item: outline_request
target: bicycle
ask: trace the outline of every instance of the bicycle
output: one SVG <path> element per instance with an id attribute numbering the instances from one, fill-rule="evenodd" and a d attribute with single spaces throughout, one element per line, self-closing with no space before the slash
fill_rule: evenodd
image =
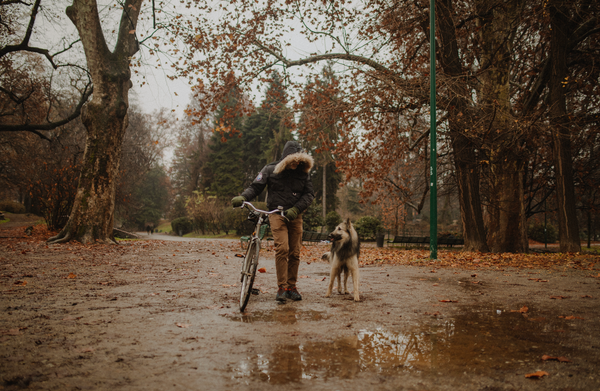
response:
<path id="1" fill-rule="evenodd" d="M 248 244 L 247 250 L 242 263 L 241 274 L 240 308 L 240 312 L 244 311 L 248 303 L 257 269 L 261 242 L 260 235 L 261 226 L 269 223 L 266 220 L 268 214 L 280 213 L 284 217 L 283 207 L 279 206 L 277 210 L 270 211 L 266 211 L 258 209 L 248 202 L 244 201 L 241 208 L 247 207 L 253 209 L 250 213 L 248 219 L 256 223 L 254 230 Z"/>

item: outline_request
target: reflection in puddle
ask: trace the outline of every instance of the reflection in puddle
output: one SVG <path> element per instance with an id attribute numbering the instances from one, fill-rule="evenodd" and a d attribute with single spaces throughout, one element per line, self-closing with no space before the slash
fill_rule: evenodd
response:
<path id="1" fill-rule="evenodd" d="M 564 334 L 557 333 L 559 326 L 541 318 L 531 320 L 518 313 L 507 311 L 496 312 L 501 308 L 495 306 L 477 310 L 449 319 L 444 319 L 433 325 L 427 325 L 403 331 L 381 329 L 360 331 L 355 335 L 336 339 L 332 342 L 308 342 L 278 345 L 270 354 L 258 354 L 247 358 L 230 367 L 234 378 L 253 378 L 275 384 L 282 384 L 317 378 L 352 378 L 361 372 L 377 373 L 385 376 L 398 374 L 402 371 L 461 373 L 466 371 L 482 374 L 492 370 L 516 368 L 532 362 L 538 362 L 543 354 L 563 355 L 556 342 L 558 338 L 564 338 Z"/>
<path id="2" fill-rule="evenodd" d="M 271 311 L 256 311 L 252 312 L 248 311 L 240 314 L 227 315 L 231 320 L 240 321 L 244 323 L 265 322 L 275 322 L 281 324 L 294 324 L 298 321 L 319 321 L 327 318 L 320 312 L 311 310 L 305 311 L 300 311 L 290 306 Z"/>

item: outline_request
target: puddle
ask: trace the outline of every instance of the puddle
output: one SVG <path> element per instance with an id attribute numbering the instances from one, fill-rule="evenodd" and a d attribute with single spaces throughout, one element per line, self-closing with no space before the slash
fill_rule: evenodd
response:
<path id="1" fill-rule="evenodd" d="M 317 321 L 327 319 L 327 317 L 321 312 L 309 310 L 307 311 L 299 311 L 289 305 L 280 309 L 269 311 L 256 311 L 230 315 L 225 316 L 232 320 L 245 323 L 264 322 L 273 322 L 286 325 L 293 324 L 299 321 Z"/>
<path id="2" fill-rule="evenodd" d="M 307 342 L 279 345 L 267 354 L 255 354 L 229 367 L 233 379 L 248 378 L 275 384 L 300 382 L 305 379 L 352 378 L 363 372 L 387 376 L 399 374 L 403 371 L 427 373 L 447 373 L 460 375 L 469 373 L 488 374 L 493 371 L 532 367 L 540 363 L 543 354 L 568 356 L 571 352 L 565 352 L 559 341 L 565 339 L 565 323 L 547 320 L 542 317 L 531 319 L 496 306 L 486 308 L 470 309 L 464 314 L 405 330 L 379 328 L 374 330 L 361 330 L 354 335 L 337 339 L 331 342 Z M 253 315 L 264 321 L 281 321 L 273 310 L 270 315 L 257 313 Z"/>
<path id="3" fill-rule="evenodd" d="M 420 281 L 433 282 L 437 283 L 441 282 L 441 278 L 437 277 L 411 277 L 411 280 L 416 281 Z"/>
<path id="4" fill-rule="evenodd" d="M 462 278 L 458 280 L 458 286 L 468 291 L 479 291 L 486 287 L 487 285 L 483 283 L 483 282 L 476 279 L 470 278 Z"/>

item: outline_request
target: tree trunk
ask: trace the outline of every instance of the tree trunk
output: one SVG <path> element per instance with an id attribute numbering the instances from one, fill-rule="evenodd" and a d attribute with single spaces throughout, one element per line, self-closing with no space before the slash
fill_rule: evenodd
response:
<path id="1" fill-rule="evenodd" d="M 322 191 L 322 213 L 323 221 L 325 221 L 326 217 L 326 186 L 327 184 L 326 179 L 327 159 L 324 159 L 323 166 Z"/>
<path id="2" fill-rule="evenodd" d="M 550 111 L 553 146 L 553 155 L 557 187 L 557 206 L 559 225 L 560 252 L 581 252 L 581 245 L 576 210 L 571 143 L 565 94 L 567 89 L 564 83 L 568 74 L 567 62 L 569 38 L 571 34 L 569 30 L 568 9 L 564 2 L 555 1 L 550 4 L 551 27 L 551 56 L 552 60 L 549 84 L 550 98 Z"/>
<path id="3" fill-rule="evenodd" d="M 459 76 L 464 74 L 460 59 L 456 34 L 456 28 L 453 17 L 452 0 L 442 0 L 437 2 L 436 13 L 439 27 L 438 31 L 440 42 L 439 60 L 445 74 L 451 78 L 455 78 L 457 82 L 447 86 L 454 97 L 452 104 L 453 108 L 449 113 L 449 119 L 450 135 L 456 171 L 456 176 L 463 229 L 464 249 L 468 251 L 478 251 L 485 252 L 489 251 L 487 243 L 482 211 L 480 192 L 480 172 L 475 153 L 476 146 L 466 134 L 466 130 L 473 128 L 468 121 L 470 117 L 468 100 L 470 96 L 467 90 L 467 83 Z"/>
<path id="4" fill-rule="evenodd" d="M 479 0 L 478 7 L 482 55 L 481 60 L 483 72 L 481 76 L 480 100 L 479 104 L 486 124 L 481 131 L 486 148 L 489 152 L 490 179 L 489 177 L 490 203 L 488 210 L 490 219 L 488 243 L 492 252 L 525 252 L 528 248 L 524 202 L 523 181 L 524 158 L 519 155 L 520 139 L 512 120 L 509 83 L 510 75 L 512 38 L 516 29 L 514 21 L 518 14 L 518 0 L 505 1 L 501 9 L 496 8 L 487 0 Z"/>
<path id="5" fill-rule="evenodd" d="M 514 155 L 505 150 L 491 165 L 490 192 L 492 197 L 488 211 L 490 215 L 489 238 L 491 252 L 526 252 L 528 247 L 525 212 L 523 198 L 523 184 L 524 160 Z"/>
<path id="6" fill-rule="evenodd" d="M 486 239 L 486 234 L 483 219 L 482 208 L 480 194 L 480 184 L 479 169 L 476 162 L 473 144 L 468 140 L 466 136 L 462 136 L 459 131 L 451 132 L 452 140 L 452 146 L 454 153 L 454 162 L 456 170 L 456 175 L 458 187 L 459 199 L 463 229 L 464 249 L 468 251 L 473 251 L 488 252 L 489 250 Z"/>
<path id="7" fill-rule="evenodd" d="M 58 235 L 49 239 L 51 243 L 65 242 L 73 239 L 86 243 L 115 243 L 113 235 L 114 205 L 116 186 L 121 154 L 123 136 L 127 126 L 128 92 L 131 87 L 129 61 L 138 49 L 134 33 L 142 0 L 127 0 L 124 5 L 116 46 L 113 52 L 108 49 L 98 14 L 98 7 L 95 0 L 74 0 L 72 6 L 67 8 L 67 14 L 78 30 L 84 49 L 88 66 L 94 86 L 92 98 L 84 107 L 81 117 L 87 131 L 87 140 L 75 202 L 67 224 Z"/>

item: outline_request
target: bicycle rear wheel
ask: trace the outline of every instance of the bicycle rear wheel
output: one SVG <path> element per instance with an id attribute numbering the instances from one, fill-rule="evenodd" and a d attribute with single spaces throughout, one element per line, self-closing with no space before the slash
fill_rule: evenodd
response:
<path id="1" fill-rule="evenodd" d="M 259 252 L 259 248 L 258 243 L 254 241 L 250 241 L 242 266 L 241 277 L 240 307 L 240 311 L 243 312 L 247 306 L 251 292 L 258 264 Z"/>

